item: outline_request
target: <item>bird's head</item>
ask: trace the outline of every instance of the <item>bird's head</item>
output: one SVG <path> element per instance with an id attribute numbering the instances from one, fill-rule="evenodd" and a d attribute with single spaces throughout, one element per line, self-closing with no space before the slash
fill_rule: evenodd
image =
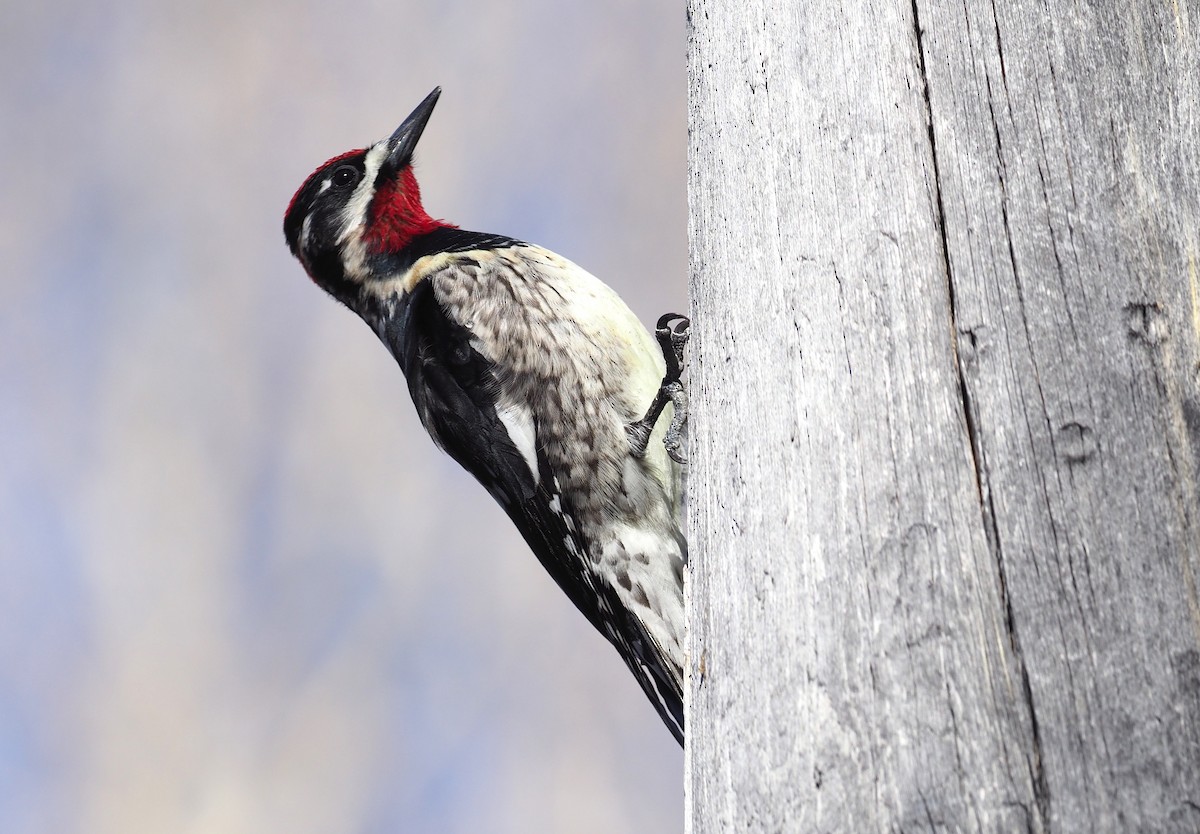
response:
<path id="1" fill-rule="evenodd" d="M 422 206 L 419 188 L 412 169 L 413 153 L 441 92 L 436 87 L 389 137 L 367 148 L 344 153 L 329 160 L 308 177 L 289 203 L 283 229 L 291 252 L 299 259 L 314 282 L 351 307 L 365 283 L 395 274 L 406 248 L 415 238 L 448 224 L 432 219 Z"/>

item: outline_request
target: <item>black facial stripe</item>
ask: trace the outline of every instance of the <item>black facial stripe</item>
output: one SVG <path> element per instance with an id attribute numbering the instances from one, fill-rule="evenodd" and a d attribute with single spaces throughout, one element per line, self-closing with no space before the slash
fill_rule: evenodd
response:
<path id="1" fill-rule="evenodd" d="M 365 173 L 365 161 L 366 151 L 358 151 L 353 154 L 334 158 L 311 175 L 298 192 L 284 220 L 284 231 L 287 242 L 293 253 L 299 255 L 300 234 L 306 217 L 313 216 L 310 226 L 309 257 L 313 260 L 319 253 L 315 250 L 318 240 L 313 236 L 317 231 L 316 227 L 320 219 L 337 216 L 354 191 L 354 186 L 338 187 L 332 183 L 322 191 L 323 182 L 332 179 L 337 169 L 348 165 L 356 170 L 360 182 Z M 332 238 L 319 241 L 324 245 L 332 245 Z"/>

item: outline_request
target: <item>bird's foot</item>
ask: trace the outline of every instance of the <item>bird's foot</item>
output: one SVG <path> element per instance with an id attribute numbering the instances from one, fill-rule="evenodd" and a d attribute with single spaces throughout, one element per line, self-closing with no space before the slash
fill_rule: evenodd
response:
<path id="1" fill-rule="evenodd" d="M 642 419 L 626 426 L 633 455 L 639 458 L 644 457 L 652 432 L 668 400 L 673 406 L 673 417 L 664 437 L 664 445 L 670 457 L 681 465 L 687 462 L 684 453 L 688 406 L 687 394 L 681 380 L 683 366 L 684 350 L 690 335 L 690 321 L 685 317 L 675 314 L 666 314 L 659 318 L 656 329 L 656 335 L 665 360 L 666 372 L 659 390 L 647 413 Z"/>

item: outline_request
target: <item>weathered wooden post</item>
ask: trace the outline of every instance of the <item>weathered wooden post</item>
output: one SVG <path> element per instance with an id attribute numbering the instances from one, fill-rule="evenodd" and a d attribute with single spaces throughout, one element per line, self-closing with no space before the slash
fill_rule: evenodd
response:
<path id="1" fill-rule="evenodd" d="M 1200 71 L 1200 3 L 1009 2 L 689 0 L 690 226 L 693 270 L 690 715 L 688 729 L 689 826 L 692 832 L 1031 831 L 1035 832 L 1200 831 Z"/>

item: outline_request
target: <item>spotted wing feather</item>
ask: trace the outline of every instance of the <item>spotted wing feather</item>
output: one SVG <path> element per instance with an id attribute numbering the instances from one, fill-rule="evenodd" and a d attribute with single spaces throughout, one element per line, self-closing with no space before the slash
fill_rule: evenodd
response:
<path id="1" fill-rule="evenodd" d="M 483 484 L 504 509 L 551 577 L 584 615 L 616 647 L 673 734 L 682 744 L 683 732 L 682 694 L 678 680 L 667 672 L 668 664 L 638 618 L 624 607 L 614 589 L 594 577 L 586 561 L 587 546 L 581 537 L 569 503 L 556 489 L 557 481 L 544 455 L 538 453 L 536 474 L 499 414 L 500 385 L 490 361 L 474 348 L 470 330 L 450 318 L 437 302 L 426 281 L 406 297 L 386 337 L 403 369 L 421 421 L 437 444 Z"/>

